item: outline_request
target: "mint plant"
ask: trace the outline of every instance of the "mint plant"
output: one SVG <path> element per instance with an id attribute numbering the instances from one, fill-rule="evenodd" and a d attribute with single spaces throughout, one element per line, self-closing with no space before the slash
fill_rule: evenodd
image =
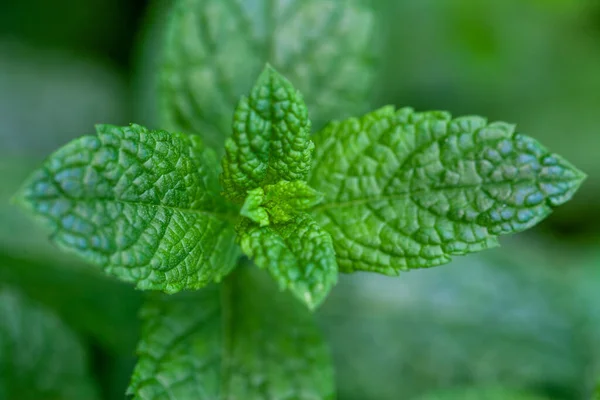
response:
<path id="1" fill-rule="evenodd" d="M 62 147 L 31 175 L 15 199 L 52 231 L 51 239 L 60 247 L 102 268 L 106 272 L 141 289 L 180 295 L 150 294 L 141 314 L 143 325 L 138 351 L 139 358 L 128 392 L 139 399 L 259 399 L 268 398 L 329 399 L 335 397 L 331 359 L 308 310 L 316 310 L 334 287 L 340 272 L 370 271 L 390 275 L 416 268 L 432 267 L 449 262 L 452 256 L 468 254 L 497 246 L 499 236 L 531 228 L 572 197 L 585 176 L 562 157 L 548 151 L 534 139 L 515 131 L 515 126 L 474 116 L 454 118 L 447 112 L 417 112 L 410 108 L 384 107 L 364 115 L 331 122 L 313 134 L 309 105 L 292 83 L 267 63 L 247 96 L 238 100 L 235 110 L 226 110 L 243 79 L 234 66 L 247 61 L 252 68 L 242 69 L 242 75 L 266 59 L 308 73 L 282 38 L 264 37 L 246 47 L 248 23 L 230 2 L 206 1 L 200 9 L 192 0 L 176 2 L 167 42 L 177 42 L 168 48 L 161 81 L 165 124 L 189 132 L 205 133 L 201 136 L 132 126 L 97 125 L 95 136 L 85 136 Z M 335 82 L 336 90 L 326 96 L 313 95 L 315 112 L 322 116 L 332 114 L 364 89 L 360 84 L 346 92 Z M 198 14 L 223 19 L 234 32 L 195 32 L 207 26 L 195 23 Z M 366 15 L 340 5 L 329 8 L 333 22 Z M 319 9 L 317 2 L 305 1 L 287 19 Z M 217 50 L 213 35 L 231 35 L 227 43 L 241 46 Z M 190 63 L 197 63 L 206 76 L 199 80 L 186 74 Z M 204 38 L 195 61 L 186 58 L 198 37 Z M 201 96 L 216 92 L 215 83 L 231 82 L 216 99 Z M 225 139 L 223 119 L 233 111 L 230 137 Z M 279 21 L 280 30 L 298 33 L 294 23 Z M 355 43 L 346 38 L 338 37 L 342 49 Z M 190 86 L 205 92 L 190 94 Z M 329 64 L 337 61 L 327 52 Z"/>

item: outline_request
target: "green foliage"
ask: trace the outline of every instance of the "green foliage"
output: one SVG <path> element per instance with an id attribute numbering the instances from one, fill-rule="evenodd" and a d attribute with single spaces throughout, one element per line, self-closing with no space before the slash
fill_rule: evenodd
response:
<path id="1" fill-rule="evenodd" d="M 234 231 L 223 217 L 224 212 L 217 194 L 216 160 L 213 152 L 204 148 L 196 137 L 151 131 L 133 124 L 129 129 L 100 124 L 97 128 L 98 136 L 87 136 L 73 141 L 55 153 L 29 179 L 19 196 L 20 203 L 37 215 L 52 229 L 52 239 L 62 247 L 75 252 L 87 260 L 103 267 L 106 272 L 129 282 L 135 282 L 140 289 L 156 289 L 173 292 L 186 288 L 198 288 L 225 275 L 233 268 L 237 255 L 234 245 Z"/>
<path id="2" fill-rule="evenodd" d="M 310 126 L 306 106 L 301 96 L 288 81 L 267 65 L 255 84 L 248 99 L 242 98 L 236 110 L 233 121 L 233 136 L 226 141 L 221 180 L 225 196 L 235 202 L 241 202 L 245 198 L 240 214 L 249 219 L 242 219 L 237 228 L 242 251 L 254 260 L 259 267 L 267 269 L 282 288 L 289 288 L 294 295 L 313 309 L 322 302 L 337 279 L 337 267 L 331 237 L 314 222 L 310 216 L 302 212 L 317 204 L 321 196 L 304 182 L 310 170 L 314 145 L 309 138 Z"/>
<path id="3" fill-rule="evenodd" d="M 572 273 L 582 264 L 579 252 L 566 251 L 570 248 L 555 241 L 539 242 L 526 234 L 505 239 L 504 247 L 457 259 L 447 266 L 402 275 L 401 279 L 392 279 L 376 274 L 360 273 L 340 276 L 340 281 L 317 315 L 333 354 L 339 398 L 346 400 L 378 399 L 383 400 L 412 399 L 433 392 L 442 392 L 451 388 L 487 384 L 499 384 L 545 395 L 548 400 L 572 400 L 587 399 L 589 389 L 598 376 L 595 364 L 600 352 L 598 336 L 589 323 L 598 326 L 598 312 L 590 312 L 584 308 L 598 303 L 597 272 L 580 276 Z M 579 297 L 582 283 L 594 288 L 593 297 Z M 592 271 L 598 271 L 597 262 Z"/>
<path id="4" fill-rule="evenodd" d="M 235 232 L 242 251 L 312 311 L 322 303 L 337 280 L 338 268 L 345 272 L 363 270 L 394 274 L 400 269 L 435 266 L 449 261 L 451 255 L 471 253 L 497 245 L 497 235 L 523 231 L 546 217 L 552 209 L 570 199 L 585 176 L 560 157 L 545 150 L 538 142 L 514 131 L 514 127 L 504 123 L 489 123 L 481 117 L 452 118 L 445 112 L 416 113 L 411 109 L 382 108 L 361 118 L 331 123 L 315 136 L 316 149 L 309 137 L 310 123 L 303 100 L 292 84 L 267 65 L 248 97 L 241 100 L 233 120 L 233 136 L 225 143 L 221 180 L 224 198 L 241 207 L 234 232 L 234 205 L 225 203 L 219 193 L 216 155 L 195 136 L 148 130 L 135 124 L 125 128 L 99 124 L 96 136 L 81 137 L 58 150 L 29 178 L 17 199 L 52 228 L 54 241 L 123 280 L 136 283 L 136 287 L 173 293 L 185 289 L 198 289 L 231 273 L 240 254 L 234 243 Z M 216 318 L 209 310 L 221 307 L 223 316 L 236 311 L 236 305 L 222 298 L 257 286 L 240 271 L 220 287 L 204 289 L 198 302 L 209 304 L 194 315 L 197 304 L 188 296 L 159 301 L 144 312 L 148 321 L 139 349 L 141 356 L 129 390 L 140 398 L 158 398 L 174 391 L 184 397 L 213 386 L 214 396 L 226 397 L 240 389 L 241 396 L 264 396 L 264 390 L 284 377 L 268 375 L 258 387 L 252 371 L 244 384 L 235 376 L 253 364 L 246 356 L 229 366 L 232 356 L 221 354 L 223 361 L 208 371 L 205 360 L 215 360 L 205 347 L 207 336 L 218 342 L 211 349 L 221 349 L 219 336 L 234 337 L 236 333 L 205 331 L 211 324 L 221 329 L 228 319 Z M 189 364 L 199 363 L 193 379 L 180 377 Z M 237 310 L 249 318 L 265 305 L 258 302 L 254 308 Z M 306 387 L 317 384 L 316 376 L 307 375 Z M 174 321 L 164 320 L 173 305 Z M 181 342 L 189 347 L 171 353 Z M 213 369 L 231 375 L 214 377 Z M 287 355 L 275 355 L 277 365 Z M 272 296 L 252 293 L 263 300 Z M 172 328 L 181 325 L 179 334 Z"/>
<path id="5" fill-rule="evenodd" d="M 218 286 L 214 285 L 193 293 L 184 293 L 173 296 L 152 296 L 142 310 L 143 328 L 142 339 L 138 347 L 139 361 L 134 372 L 129 392 L 136 399 L 249 399 L 278 399 L 289 398 L 305 400 L 334 398 L 333 376 L 327 347 L 316 329 L 311 315 L 301 305 L 284 293 L 280 293 L 269 279 L 255 270 L 241 266 Z"/>
<path id="6" fill-rule="evenodd" d="M 177 131 L 200 134 L 207 143 L 220 151 L 224 141 L 230 134 L 231 116 L 240 96 L 247 92 L 267 61 L 285 74 L 306 95 L 313 122 L 317 127 L 334 118 L 344 117 L 366 111 L 374 77 L 375 35 L 375 21 L 372 9 L 362 4 L 360 0 L 296 0 L 277 2 L 266 0 L 251 1 L 193 0 L 181 0 L 175 2 L 167 29 L 160 78 L 160 96 L 163 127 Z"/>
<path id="7" fill-rule="evenodd" d="M 426 395 L 418 398 L 417 400 L 544 400 L 543 398 L 525 393 L 521 391 L 510 390 L 505 388 L 485 387 L 483 388 L 471 388 L 460 390 L 454 390 L 442 391 L 438 393 Z"/>
<path id="8" fill-rule="evenodd" d="M 371 271 L 394 276 L 400 271 L 449 263 L 451 257 L 498 246 L 498 236 L 528 230 L 573 196 L 586 175 L 533 139 L 517 132 L 512 125 L 475 116 L 455 118 L 442 111 L 420 112 L 388 106 L 362 116 L 331 122 L 313 137 L 310 127 L 363 112 L 373 72 L 371 43 L 375 24 L 371 10 L 360 1 L 325 0 L 257 1 L 178 0 L 171 11 L 160 70 L 161 124 L 178 133 L 143 128 L 97 125 L 97 136 L 85 136 L 66 144 L 33 173 L 15 199 L 49 228 L 54 242 L 123 281 L 136 284 L 136 288 L 170 293 L 198 289 L 171 296 L 152 293 L 142 311 L 143 328 L 129 393 L 140 399 L 187 398 L 213 399 L 266 398 L 331 399 L 335 396 L 329 355 L 309 312 L 322 304 L 338 280 L 338 272 Z M 31 287 L 30 292 L 66 314 L 70 308 Z M 242 252 L 273 278 L 255 268 L 236 265 Z M 342 302 L 345 312 L 371 308 L 366 304 Z M 22 276 L 6 268 L 0 275 L 20 284 Z M 427 355 L 417 354 L 411 363 L 428 363 Z M 82 323 L 77 329 L 93 333 L 92 323 Z M 407 376 L 406 370 L 390 368 L 389 373 Z M 413 346 L 420 352 L 432 344 L 425 342 Z M 120 356 L 112 362 L 127 366 L 127 358 Z M 283 77 L 271 65 L 280 68 L 290 80 Z M 217 156 L 223 154 L 220 176 Z M 403 320 L 410 330 L 417 325 Z M 369 358 L 357 347 L 354 353 Z M 378 323 L 363 324 L 370 329 Z"/>
<path id="9" fill-rule="evenodd" d="M 141 302 L 140 293 L 131 290 L 130 286 L 104 275 L 94 267 L 84 264 L 78 259 L 60 251 L 48 241 L 47 235 L 20 212 L 15 212 L 15 207 L 9 204 L 9 199 L 20 186 L 31 170 L 31 165 L 11 158 L 3 158 L 0 162 L 0 176 L 4 176 L 0 191 L 0 281 L 17 288 L 28 297 L 50 308 L 71 327 L 97 341 L 103 348 L 112 352 L 129 352 L 134 346 L 138 336 L 138 321 L 136 317 L 137 310 Z"/>
<path id="10" fill-rule="evenodd" d="M 401 270 L 434 266 L 449 262 L 452 255 L 461 255 L 497 246 L 499 235 L 523 231 L 538 223 L 555 208 L 571 198 L 586 176 L 560 156 L 550 153 L 534 139 L 515 132 L 512 125 L 499 122 L 489 123 L 482 117 L 463 117 L 454 119 L 446 112 L 415 113 L 410 107 L 395 111 L 393 107 L 385 107 L 361 118 L 332 123 L 315 136 L 316 150 L 314 167 L 309 183 L 324 195 L 324 201 L 313 209 L 316 221 L 333 236 L 339 267 L 346 272 L 358 270 L 373 271 L 392 275 Z"/>
<path id="11" fill-rule="evenodd" d="M 16 290 L 5 285 L 0 285 L 0 361 L 0 398 L 28 400 L 49 399 L 63 400 L 82 399 L 96 400 L 100 398 L 88 368 L 86 351 L 81 342 L 71 330 L 56 316 L 50 311 L 33 303 Z"/>
<path id="12" fill-rule="evenodd" d="M 331 236 L 325 231 L 307 214 L 302 214 L 287 223 L 263 227 L 243 221 L 238 228 L 239 239 L 243 252 L 254 260 L 257 266 L 268 270 L 281 287 L 289 289 L 296 297 L 305 303 L 310 309 L 314 309 L 320 305 L 336 282 L 338 270 Z"/>
<path id="13" fill-rule="evenodd" d="M 306 107 L 301 95 L 294 88 L 292 84 L 267 65 L 252 90 L 249 98 L 242 98 L 237 107 L 233 119 L 233 136 L 225 142 L 225 156 L 222 163 L 223 171 L 221 178 L 225 196 L 234 202 L 243 200 L 248 190 L 284 180 L 290 181 L 305 180 L 310 170 L 314 145 L 310 139 L 310 124 Z"/>
<path id="14" fill-rule="evenodd" d="M 252 220 L 262 226 L 270 225 L 271 221 L 275 224 L 285 223 L 293 219 L 299 212 L 308 210 L 315 206 L 322 201 L 323 196 L 312 188 L 305 182 L 300 181 L 281 181 L 273 185 L 267 185 L 263 188 L 259 188 L 248 191 L 248 195 L 241 209 L 240 214 Z"/>
<path id="15" fill-rule="evenodd" d="M 106 349 L 112 352 L 128 352 L 135 344 L 139 331 L 139 324 L 136 318 L 137 310 L 141 302 L 139 294 L 131 290 L 129 286 L 101 275 L 90 267 L 71 260 L 67 263 L 57 264 L 50 260 L 21 259 L 8 255 L 0 255 L 0 282 L 6 283 L 18 288 L 31 299 L 41 303 L 50 308 L 71 327 L 90 336 Z"/>
<path id="16" fill-rule="evenodd" d="M 569 160 L 577 160 L 577 166 L 591 176 L 575 198 L 557 212 L 547 226 L 567 226 L 579 232 L 583 229 L 595 230 L 587 224 L 592 213 L 596 219 L 600 210 L 595 201 L 600 192 L 600 166 L 596 150 L 600 145 L 600 137 L 597 133 L 600 81 L 600 46 L 599 2 L 592 0 L 509 0 L 490 2 L 477 0 L 437 1 L 421 2 L 417 5 L 409 1 L 384 0 L 376 7 L 382 16 L 381 23 L 388 31 L 383 44 L 386 56 L 379 77 L 377 104 L 410 105 L 418 109 L 446 109 L 457 115 L 471 113 L 518 122 L 520 129 L 531 134 L 550 149 L 556 151 Z"/>

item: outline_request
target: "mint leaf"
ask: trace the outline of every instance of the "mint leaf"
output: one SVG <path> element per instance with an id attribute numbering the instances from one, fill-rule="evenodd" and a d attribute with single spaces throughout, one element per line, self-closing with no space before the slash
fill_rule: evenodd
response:
<path id="1" fill-rule="evenodd" d="M 32 170 L 32 164 L 19 160 L 3 157 L 0 161 L 0 174 L 3 178 L 0 187 L 0 265 L 0 282 L 5 282 L 18 289 L 29 298 L 43 304 L 58 314 L 62 320 L 78 331 L 89 335 L 105 348 L 120 352 L 127 352 L 135 345 L 138 335 L 137 311 L 141 302 L 141 292 L 132 291 L 130 285 L 106 276 L 96 268 L 84 264 L 77 257 L 63 253 L 50 242 L 43 230 L 10 203 L 10 199 L 20 187 Z"/>
<path id="2" fill-rule="evenodd" d="M 272 222 L 276 224 L 289 222 L 300 212 L 311 208 L 318 204 L 322 199 L 322 195 L 310 187 L 306 182 L 300 181 L 291 182 L 287 181 L 281 181 L 273 185 L 266 185 L 264 189 L 260 188 L 254 189 L 248 192 L 248 195 L 242 207 L 240 214 L 248 218 L 262 226 L 267 226 Z"/>
<path id="3" fill-rule="evenodd" d="M 242 222 L 238 227 L 239 241 L 243 252 L 255 262 L 259 267 L 267 270 L 278 283 L 281 289 L 288 289 L 312 310 L 320 305 L 337 281 L 337 265 L 331 236 L 324 230 L 307 214 L 301 214 L 288 223 L 261 227 L 247 220 Z"/>
<path id="4" fill-rule="evenodd" d="M 0 286 L 0 360 L 0 398 L 27 400 L 50 399 L 64 400 L 79 399 L 100 399 L 97 389 L 90 374 L 86 352 L 80 340 L 62 321 L 49 311 L 31 302 L 17 291 L 7 286 Z"/>
<path id="5" fill-rule="evenodd" d="M 245 201 L 240 211 L 240 215 L 246 217 L 262 226 L 266 226 L 270 224 L 269 215 L 267 211 L 263 206 L 264 202 L 264 190 L 261 188 L 257 188 L 249 191 Z"/>
<path id="6" fill-rule="evenodd" d="M 353 115 L 366 111 L 374 78 L 375 22 L 373 11 L 358 0 L 293 0 L 282 2 L 260 0 L 248 2 L 213 0 L 182 0 L 175 3 L 167 29 L 164 50 L 164 59 L 160 74 L 160 95 L 163 126 L 176 131 L 201 134 L 208 145 L 221 150 L 224 140 L 230 135 L 232 112 L 240 96 L 247 92 L 265 64 L 270 63 L 293 82 L 299 90 L 308 96 L 307 101 L 313 123 L 318 128 L 331 119 Z"/>
<path id="7" fill-rule="evenodd" d="M 276 184 L 265 186 L 265 193 L 264 206 L 268 211 L 272 221 L 275 223 L 284 223 L 289 221 L 301 211 L 307 210 L 313 207 L 322 201 L 323 195 L 312 188 L 306 182 L 300 181 L 291 182 L 285 181 L 281 181 Z"/>
<path id="8" fill-rule="evenodd" d="M 71 142 L 56 152 L 31 176 L 18 196 L 17 200 L 52 229 L 52 239 L 61 247 L 73 252 L 102 267 L 104 271 L 125 281 L 134 282 L 138 288 L 162 290 L 171 293 L 184 289 L 201 287 L 224 276 L 234 267 L 238 254 L 235 245 L 233 227 L 218 195 L 217 164 L 214 153 L 204 148 L 197 137 L 149 130 L 137 125 L 123 128 L 101 124 L 97 129 L 98 136 L 86 136 Z"/>
<path id="9" fill-rule="evenodd" d="M 276 290 L 270 279 L 254 268 L 241 267 L 225 279 L 220 286 L 213 285 L 197 292 L 182 293 L 174 296 L 154 296 L 142 310 L 143 327 L 142 338 L 138 348 L 139 359 L 128 392 L 143 400 L 170 398 L 181 399 L 303 399 L 334 399 L 333 374 L 328 351 L 309 313 L 292 298 Z"/>
<path id="10" fill-rule="evenodd" d="M 550 153 L 534 139 L 515 132 L 513 126 L 502 122 L 488 123 L 482 117 L 465 117 L 454 119 L 445 112 L 416 113 L 411 109 L 406 108 L 395 111 L 393 107 L 386 107 L 359 118 L 331 124 L 314 137 L 316 148 L 315 161 L 309 184 L 325 196 L 323 203 L 314 208 L 315 219 L 333 238 L 339 266 L 344 271 L 367 270 L 391 275 L 410 268 L 429 267 L 449 262 L 452 255 L 461 255 L 497 246 L 498 235 L 522 231 L 533 226 L 547 216 L 553 209 L 571 198 L 585 176 L 560 156 Z"/>
<path id="11" fill-rule="evenodd" d="M 305 180 L 310 170 L 314 145 L 310 139 L 310 124 L 306 107 L 300 93 L 295 90 L 293 85 L 268 65 L 259 77 L 248 98 L 242 97 L 235 111 L 233 122 L 233 136 L 225 142 L 225 153 L 222 163 L 223 172 L 221 178 L 225 196 L 234 201 L 241 202 L 246 196 L 247 191 L 262 186 L 267 183 L 283 180 Z"/>

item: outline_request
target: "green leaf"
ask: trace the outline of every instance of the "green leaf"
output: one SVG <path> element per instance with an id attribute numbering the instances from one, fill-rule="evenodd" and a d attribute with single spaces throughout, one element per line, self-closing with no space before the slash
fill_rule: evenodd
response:
<path id="1" fill-rule="evenodd" d="M 248 192 L 248 195 L 242 207 L 240 214 L 248 218 L 262 226 L 267 226 L 272 222 L 276 224 L 285 223 L 290 221 L 302 211 L 307 210 L 316 205 L 322 200 L 323 195 L 311 188 L 306 182 L 300 181 L 291 182 L 287 181 L 281 181 L 273 185 L 267 185 L 264 189 L 260 188 L 254 189 Z"/>
<path id="2" fill-rule="evenodd" d="M 512 390 L 500 387 L 472 387 L 474 388 L 460 389 L 454 389 L 443 391 L 437 391 L 434 393 L 419 397 L 417 400 L 543 400 L 547 398 L 543 397 L 538 397 L 537 395 L 529 394 L 523 391 Z"/>
<path id="3" fill-rule="evenodd" d="M 233 227 L 218 195 L 217 163 L 214 152 L 204 149 L 198 137 L 149 130 L 137 125 L 123 128 L 101 124 L 97 128 L 98 136 L 85 136 L 68 144 L 53 154 L 29 179 L 17 198 L 20 203 L 37 216 L 52 230 L 52 239 L 61 247 L 73 252 L 102 267 L 107 273 L 129 282 L 135 282 L 138 288 L 163 290 L 170 293 L 184 289 L 201 287 L 224 276 L 234 267 L 238 254 L 235 244 Z"/>
<path id="4" fill-rule="evenodd" d="M 226 153 L 222 162 L 223 171 L 221 179 L 225 195 L 233 201 L 241 202 L 246 196 L 247 191 L 271 182 L 305 180 L 310 170 L 314 145 L 310 139 L 310 124 L 306 107 L 300 93 L 295 90 L 293 85 L 268 65 L 259 77 L 249 97 L 242 97 L 236 109 L 233 121 L 233 137 L 227 140 L 225 144 Z"/>
<path id="5" fill-rule="evenodd" d="M 406 108 L 395 111 L 393 107 L 386 107 L 359 118 L 331 124 L 314 137 L 316 148 L 315 161 L 309 184 L 325 196 L 323 203 L 314 208 L 315 219 L 333 238 L 339 266 L 343 271 L 368 270 L 393 275 L 400 270 L 433 266 L 449 262 L 452 255 L 461 255 L 497 246 L 499 235 L 517 232 L 530 228 L 547 216 L 553 209 L 572 198 L 585 176 L 560 156 L 550 153 L 535 140 L 514 131 L 514 127 L 502 122 L 488 123 L 482 117 L 465 117 L 454 119 L 445 112 L 416 113 L 411 109 Z"/>
<path id="6" fill-rule="evenodd" d="M 266 226 L 270 224 L 269 215 L 267 211 L 263 206 L 264 200 L 264 190 L 261 188 L 257 188 L 249 191 L 247 197 L 240 211 L 240 215 L 244 216 L 257 223 L 261 226 Z"/>
<path id="7" fill-rule="evenodd" d="M 142 311 L 143 325 L 142 339 L 138 347 L 139 360 L 133 375 L 129 391 L 137 399 L 162 399 L 166 398 L 207 400 L 224 399 L 280 399 L 289 398 L 305 400 L 334 398 L 333 374 L 328 351 L 309 313 L 288 295 L 277 291 L 270 279 L 257 269 L 240 267 L 221 284 L 210 286 L 200 291 L 183 293 L 173 296 L 154 296 Z"/>
<path id="8" fill-rule="evenodd" d="M 49 311 L 28 300 L 15 290 L 5 286 L 0 286 L 0 360 L 0 398 L 5 399 L 35 400 L 44 399 L 68 400 L 77 399 L 100 399 L 97 389 L 90 374 L 86 352 L 79 338 L 57 317 Z"/>
<path id="9" fill-rule="evenodd" d="M 594 305 L 591 297 L 581 298 L 583 277 L 572 274 L 578 267 L 577 257 L 567 256 L 569 248 L 556 241 L 540 242 L 536 235 L 517 235 L 504 239 L 503 247 L 456 259 L 449 265 L 419 273 L 406 274 L 400 279 L 391 279 L 379 274 L 344 274 L 317 315 L 332 348 L 339 398 L 347 400 L 377 399 L 382 400 L 416 399 L 432 390 L 464 385 L 496 383 L 546 394 L 551 399 L 586 399 L 595 380 L 590 368 L 598 358 L 599 337 L 592 324 L 599 321 L 598 313 L 585 309 L 586 304 Z M 594 293 L 593 300 L 600 295 L 596 283 Z M 588 283 L 595 282 L 589 274 L 584 275 Z M 600 270 L 595 263 L 596 277 L 600 279 Z M 398 379 L 398 371 L 402 371 L 402 379 Z M 583 252 L 573 250 L 579 257 Z"/>
<path id="10" fill-rule="evenodd" d="M 301 214 L 288 223 L 261 227 L 245 219 L 238 227 L 239 241 L 243 252 L 249 257 L 261 268 L 268 270 L 279 285 L 281 289 L 288 289 L 312 310 L 320 305 L 337 281 L 337 265 L 331 236 L 324 230 L 307 214 Z"/>
<path id="11" fill-rule="evenodd" d="M 137 311 L 141 302 L 141 292 L 132 291 L 130 285 L 104 275 L 101 271 L 82 262 L 76 257 L 62 252 L 50 242 L 43 230 L 10 203 L 10 198 L 19 188 L 30 173 L 34 164 L 4 156 L 0 161 L 0 174 L 3 178 L 0 188 L 0 256 L 0 281 L 10 284 L 20 290 L 31 299 L 43 304 L 57 313 L 63 321 L 75 329 L 90 336 L 105 348 L 120 352 L 129 352 L 135 345 L 138 335 Z"/>
<path id="12" fill-rule="evenodd" d="M 104 348 L 116 352 L 129 352 L 135 345 L 139 332 L 139 326 L 136 316 L 141 302 L 140 293 L 132 290 L 128 285 L 106 276 L 89 266 L 74 262 L 67 257 L 62 265 L 53 261 L 21 259 L 0 253 L 0 281 L 19 289 L 27 297 L 43 304 L 54 312 L 66 323 L 77 331 L 88 335 Z"/>
<path id="13" fill-rule="evenodd" d="M 272 221 L 275 223 L 284 223 L 289 221 L 301 211 L 307 210 L 315 206 L 322 201 L 323 195 L 312 188 L 305 182 L 301 181 L 290 182 L 286 181 L 281 181 L 274 185 L 267 185 L 264 190 L 265 192 L 265 199 L 264 206 L 268 211 Z"/>
<path id="14" fill-rule="evenodd" d="M 375 25 L 374 13 L 359 0 L 291 0 L 283 2 L 264 0 L 251 1 L 213 0 L 180 0 L 175 3 L 168 26 L 164 49 L 164 60 L 160 75 L 160 94 L 163 126 L 176 131 L 201 134 L 208 145 L 221 149 L 225 139 L 230 135 L 232 113 L 241 95 L 247 93 L 265 64 L 269 63 L 290 79 L 299 90 L 306 95 L 314 126 L 318 128 L 331 119 L 359 114 L 367 110 L 374 77 Z"/>

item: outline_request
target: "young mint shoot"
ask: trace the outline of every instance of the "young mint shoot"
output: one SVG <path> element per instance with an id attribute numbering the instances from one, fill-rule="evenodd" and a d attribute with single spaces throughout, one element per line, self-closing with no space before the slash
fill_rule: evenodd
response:
<path id="1" fill-rule="evenodd" d="M 97 126 L 97 135 L 75 140 L 53 154 L 38 171 L 34 172 L 18 196 L 24 206 L 53 229 L 52 238 L 57 244 L 104 268 L 106 272 L 140 287 L 173 293 L 185 289 L 198 289 L 231 273 L 240 253 L 235 243 L 241 244 L 241 250 L 310 308 L 317 308 L 336 282 L 338 270 L 345 272 L 363 270 L 395 275 L 401 270 L 436 266 L 450 261 L 450 257 L 498 246 L 498 235 L 519 232 L 536 224 L 572 196 L 585 176 L 556 154 L 550 153 L 533 139 L 515 132 L 513 125 L 488 122 L 480 117 L 453 118 L 446 112 L 415 113 L 412 109 L 383 108 L 362 117 L 329 124 L 311 140 L 310 122 L 302 97 L 288 81 L 267 65 L 248 97 L 241 98 L 233 117 L 232 137 L 226 141 L 219 189 L 216 155 L 195 136 L 148 130 L 137 125 L 122 128 L 106 125 Z"/>
<path id="2" fill-rule="evenodd" d="M 98 124 L 95 135 L 78 138 L 56 151 L 30 176 L 14 199 L 49 229 L 52 242 L 112 275 L 150 293 L 141 313 L 143 325 L 136 365 L 128 392 L 137 399 L 335 399 L 334 374 L 328 350 L 311 315 L 326 299 L 342 272 L 369 271 L 389 275 L 448 263 L 452 258 L 498 246 L 500 236 L 530 229 L 573 196 L 586 175 L 509 124 L 472 116 L 454 118 L 445 111 L 422 112 L 389 106 L 364 114 L 365 94 L 372 78 L 370 40 L 373 21 L 370 11 L 353 2 L 290 1 L 278 6 L 262 0 L 253 3 L 268 16 L 263 18 L 235 2 L 178 0 L 174 6 L 160 78 L 163 130 L 151 130 L 135 124 L 125 127 Z M 297 47 L 291 45 L 307 32 L 307 21 L 315 21 L 315 35 Z M 257 80 L 250 89 L 248 75 Z"/>
<path id="3" fill-rule="evenodd" d="M 235 327 L 224 326 L 210 310 L 231 305 L 229 323 L 239 323 L 269 307 L 257 283 L 245 287 L 253 278 L 246 268 L 230 277 L 242 252 L 270 274 L 280 288 L 288 290 L 311 311 L 319 306 L 336 283 L 338 272 L 371 271 L 394 275 L 403 270 L 435 266 L 449 262 L 451 257 L 498 246 L 498 236 L 529 229 L 573 196 L 585 175 L 531 138 L 515 132 L 514 126 L 477 117 L 452 118 L 447 112 L 418 113 L 409 108 L 385 107 L 358 118 L 332 123 L 313 135 L 306 105 L 291 83 L 267 64 L 247 98 L 243 97 L 235 110 L 231 137 L 226 141 L 219 182 L 217 157 L 197 136 L 149 130 L 135 124 L 128 127 L 97 125 L 97 135 L 81 137 L 58 150 L 30 177 L 17 197 L 19 203 L 50 227 L 52 240 L 120 279 L 135 283 L 137 287 L 173 293 L 188 289 L 197 289 L 226 278 L 221 289 L 213 285 L 198 295 L 152 300 L 143 313 L 147 325 L 139 349 L 141 356 L 130 390 L 136 394 L 161 391 L 148 382 L 152 370 L 173 367 L 168 376 L 196 360 L 224 357 L 231 376 L 222 385 L 232 385 L 247 361 L 234 347 L 212 356 L 209 343 L 241 334 Z M 169 340 L 178 341 L 177 332 L 162 333 L 163 308 L 171 323 L 186 332 L 192 354 L 182 347 L 160 357 L 172 364 L 157 366 L 149 348 L 167 346 Z M 273 336 L 285 329 L 283 312 L 269 317 Z M 272 351 L 273 359 L 302 356 Z M 184 385 L 180 393 L 191 396 L 195 387 Z M 234 341 L 245 352 L 247 336 Z M 258 328 L 249 320 L 248 332 Z"/>

